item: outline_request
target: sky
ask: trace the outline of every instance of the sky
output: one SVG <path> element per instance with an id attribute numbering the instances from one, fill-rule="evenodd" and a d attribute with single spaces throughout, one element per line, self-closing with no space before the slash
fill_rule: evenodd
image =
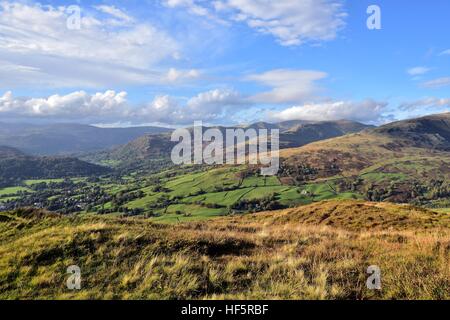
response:
<path id="1" fill-rule="evenodd" d="M 300 119 L 322 121 L 345 119 L 377 124 L 435 113 L 450 111 L 450 2 L 446 0 L 423 1 L 395 0 L 167 0 L 87 1 L 0 1 L 0 122 L 72 122 L 111 126 L 151 125 L 178 126 L 192 125 L 194 121 L 224 125 L 262 121 L 274 122 Z"/>

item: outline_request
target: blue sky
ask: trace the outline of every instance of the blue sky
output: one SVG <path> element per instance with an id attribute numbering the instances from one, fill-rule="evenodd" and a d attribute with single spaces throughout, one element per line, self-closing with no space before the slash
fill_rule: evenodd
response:
<path id="1" fill-rule="evenodd" d="M 377 124 L 389 121 L 450 110 L 450 43 L 448 35 L 450 28 L 450 3 L 446 0 L 425 1 L 347 0 L 244 0 L 52 1 L 2 1 L 0 5 L 0 121 L 69 121 L 109 125 L 160 124 L 175 126 L 190 124 L 195 120 L 225 124 L 259 121 L 279 121 L 296 119 L 319 120 L 349 119 Z M 368 30 L 366 23 L 369 16 L 366 11 L 369 5 L 377 5 L 381 11 L 381 30 Z M 80 28 L 68 29 L 67 21 L 75 17 L 69 7 L 75 5 L 80 8 Z"/>

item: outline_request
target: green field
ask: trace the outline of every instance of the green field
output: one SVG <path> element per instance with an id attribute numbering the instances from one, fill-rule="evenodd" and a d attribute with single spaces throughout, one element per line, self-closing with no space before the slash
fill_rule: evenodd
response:
<path id="1" fill-rule="evenodd" d="M 175 223 L 183 221 L 198 221 L 205 220 L 216 217 L 223 216 L 227 213 L 227 210 L 222 208 L 216 209 L 207 208 L 196 205 L 192 205 L 178 204 L 176 205 L 172 205 L 168 207 L 166 212 L 157 217 L 153 218 L 154 222 L 171 223 Z"/>
<path id="2" fill-rule="evenodd" d="M 20 197 L 0 197 L 0 203 L 6 203 L 6 202 L 18 199 Z"/>
<path id="3" fill-rule="evenodd" d="M 0 189 L 0 197 L 6 195 L 15 195 L 19 193 L 20 192 L 31 192 L 33 191 L 29 189 L 24 187 L 8 187 L 6 188 Z"/>
<path id="4" fill-rule="evenodd" d="M 0 189 L 0 202 L 19 199 L 19 192 L 29 192 L 45 190 L 43 203 L 78 203 L 85 204 L 76 212 L 87 213 L 118 214 L 142 214 L 155 221 L 173 223 L 183 221 L 202 220 L 237 213 L 242 213 L 262 210 L 264 201 L 277 204 L 277 207 L 292 207 L 325 200 L 365 200 L 367 196 L 361 186 L 357 189 L 342 188 L 342 184 L 347 179 L 350 183 L 359 180 L 363 187 L 374 184 L 390 187 L 392 183 L 409 184 L 409 174 L 431 174 L 429 170 L 444 159 L 404 157 L 395 161 L 391 159 L 377 163 L 360 171 L 358 175 L 346 178 L 339 174 L 330 177 L 303 181 L 294 185 L 281 183 L 280 178 L 275 176 L 259 176 L 259 171 L 245 166 L 201 167 L 187 167 L 169 168 L 157 173 L 151 173 L 137 170 L 120 177 L 104 176 L 94 180 L 83 178 L 74 178 L 59 187 L 35 188 L 37 184 L 62 183 L 65 179 L 24 180 L 19 186 Z M 448 203 L 434 203 L 429 203 L 430 207 L 447 207 Z M 443 212 L 448 209 L 438 209 Z M 121 198 L 126 200 L 116 201 Z"/>
<path id="5" fill-rule="evenodd" d="M 30 186 L 32 186 L 38 184 L 44 183 L 48 184 L 51 183 L 60 183 L 64 181 L 64 179 L 38 179 L 36 180 L 26 180 L 24 181 L 25 185 Z"/>
<path id="6" fill-rule="evenodd" d="M 161 222 L 172 222 L 196 220 L 200 220 L 229 214 L 231 207 L 242 200 L 255 200 L 273 196 L 282 205 L 287 207 L 302 204 L 308 204 L 315 201 L 334 199 L 362 199 L 361 195 L 354 193 L 337 193 L 332 183 L 312 183 L 299 187 L 282 185 L 277 177 L 266 177 L 255 175 L 251 175 L 242 179 L 238 178 L 242 167 L 228 167 L 184 174 L 170 178 L 163 178 L 161 186 L 165 188 L 165 192 L 153 192 L 154 186 L 148 186 L 136 189 L 144 192 L 144 197 L 125 203 L 126 207 L 132 209 L 141 209 L 145 212 L 152 212 L 157 215 L 153 220 Z M 160 202 L 163 197 L 169 199 L 177 199 L 175 203 L 164 209 L 148 209 Z"/>

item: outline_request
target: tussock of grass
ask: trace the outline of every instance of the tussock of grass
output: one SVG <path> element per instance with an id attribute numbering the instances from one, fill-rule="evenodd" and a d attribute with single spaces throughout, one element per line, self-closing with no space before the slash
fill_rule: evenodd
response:
<path id="1" fill-rule="evenodd" d="M 388 203 L 378 203 L 361 201 L 345 200 L 340 201 L 325 201 L 290 209 L 253 215 L 250 219 L 260 219 L 267 223 L 281 224 L 292 223 L 303 223 L 332 226 L 356 231 L 363 230 L 373 230 L 400 229 L 404 230 L 414 228 L 418 228 L 422 229 L 439 227 L 444 228 L 450 228 L 450 216 L 444 213 L 440 213 L 422 208 L 409 205 L 399 205 Z"/>
<path id="2" fill-rule="evenodd" d="M 334 201 L 303 207 L 272 213 L 216 219 L 211 221 L 172 225 L 158 225 L 143 219 L 100 217 L 58 217 L 34 219 L 25 219 L 15 214 L 5 214 L 11 219 L 0 222 L 0 298 L 7 299 L 25 298 L 30 299 L 228 299 L 450 299 L 450 233 L 443 216 L 437 214 L 438 221 L 431 223 L 426 228 L 418 222 L 428 220 L 429 212 L 407 207 L 356 202 L 338 202 Z M 365 230 L 359 226 L 368 219 L 362 218 L 360 224 L 347 224 L 339 219 L 339 212 L 353 212 L 354 218 L 366 210 L 374 210 L 390 223 L 378 228 Z M 82 291 L 71 291 L 66 288 L 66 268 L 74 263 L 82 269 Z M 382 291 L 371 291 L 366 288 L 366 268 L 371 265 L 379 265 L 382 271 Z M 338 207 L 331 216 L 336 221 L 332 226 L 314 219 L 303 219 L 301 212 L 312 214 L 314 209 L 318 217 L 334 206 Z M 386 218 L 389 212 L 400 215 L 409 210 L 413 213 L 397 225 Z"/>

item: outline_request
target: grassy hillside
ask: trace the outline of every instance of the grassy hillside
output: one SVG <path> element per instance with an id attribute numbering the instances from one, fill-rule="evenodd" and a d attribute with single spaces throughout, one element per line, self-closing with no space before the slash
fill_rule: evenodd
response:
<path id="1" fill-rule="evenodd" d="M 362 124 L 357 122 L 343 120 L 341 121 L 336 121 L 320 122 L 301 124 L 293 124 L 287 129 L 281 131 L 280 138 L 280 149 L 299 147 L 314 142 L 342 136 L 347 134 L 360 132 L 366 129 L 372 128 L 372 126 Z"/>
<path id="2" fill-rule="evenodd" d="M 298 148 L 282 150 L 280 154 L 283 159 L 282 182 L 293 184 L 301 184 L 309 181 L 326 180 L 333 180 L 340 186 L 340 190 L 354 190 L 361 194 L 367 199 L 378 201 L 409 202 L 433 206 L 449 206 L 450 192 L 450 154 L 448 146 L 450 142 L 450 113 L 395 123 L 358 133 L 314 143 Z"/>
<path id="3" fill-rule="evenodd" d="M 25 210 L 0 214 L 0 298 L 55 299 L 224 299 L 450 299 L 450 236 L 447 216 L 416 208 L 360 202 L 337 202 L 333 201 L 282 211 L 215 219 L 210 221 L 171 225 L 159 225 L 142 218 L 125 218 L 87 215 L 64 217 L 39 211 Z M 66 288 L 66 268 L 71 265 L 79 265 L 82 273 L 82 290 L 72 292 Z M 382 291 L 371 291 L 366 288 L 366 268 L 371 265 L 378 265 L 382 271 Z M 381 217 L 380 227 L 369 231 L 364 230 L 372 227 L 377 216 Z"/>
<path id="4" fill-rule="evenodd" d="M 246 219 L 261 220 L 261 222 L 279 225 L 294 223 L 301 223 L 317 225 L 324 225 L 352 231 L 413 230 L 419 229 L 450 228 L 450 215 L 408 205 L 398 205 L 390 203 L 382 203 L 344 200 L 342 201 L 326 201 L 289 209 L 262 214 L 255 215 Z"/>
<path id="5" fill-rule="evenodd" d="M 402 140 L 407 141 L 414 146 L 428 148 L 450 151 L 450 113 L 445 113 L 436 115 L 426 116 L 421 118 L 391 123 L 374 130 L 374 132 L 390 136 Z"/>
<path id="6" fill-rule="evenodd" d="M 288 158 L 305 155 L 304 157 L 316 155 L 317 163 L 322 153 L 332 155 L 332 152 L 337 152 L 335 157 L 331 156 L 331 161 L 336 161 L 344 166 L 344 169 L 351 170 L 353 164 L 354 170 L 358 170 L 358 167 L 384 159 L 387 160 L 388 157 L 397 159 L 407 155 L 413 155 L 422 156 L 439 154 L 444 151 L 443 155 L 448 157 L 449 153 L 444 152 L 450 150 L 446 147 L 450 142 L 450 113 L 440 115 L 435 115 L 422 118 L 396 122 L 377 128 L 357 133 L 318 142 L 310 144 L 302 148 L 297 148 L 282 150 L 281 154 L 283 158 Z M 355 162 L 348 162 L 351 160 Z"/>

